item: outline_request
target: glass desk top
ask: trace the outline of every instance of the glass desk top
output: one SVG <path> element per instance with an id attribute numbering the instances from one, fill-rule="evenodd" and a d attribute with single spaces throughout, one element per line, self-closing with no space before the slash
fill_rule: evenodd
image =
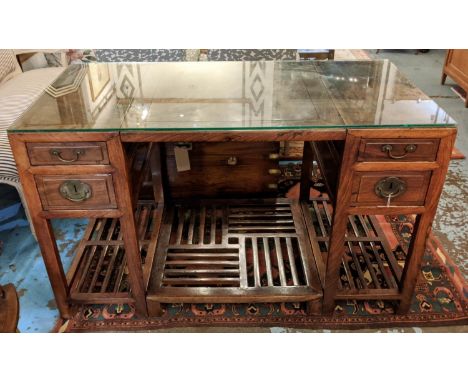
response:
<path id="1" fill-rule="evenodd" d="M 433 101 L 404 77 L 393 64 L 386 60 L 371 61 L 294 61 L 138 63 L 96 63 L 85 65 L 71 65 L 50 85 L 30 108 L 8 130 L 21 132 L 80 131 L 181 130 L 218 130 L 305 129 L 363 127 L 376 128 L 424 126 L 431 127 L 455 126 L 455 121 Z"/>

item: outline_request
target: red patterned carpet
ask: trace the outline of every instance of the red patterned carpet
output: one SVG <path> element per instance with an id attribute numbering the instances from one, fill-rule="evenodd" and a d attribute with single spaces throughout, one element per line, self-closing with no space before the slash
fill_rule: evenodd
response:
<path id="1" fill-rule="evenodd" d="M 468 324 L 468 287 L 456 266 L 447 255 L 436 238 L 431 235 L 428 241 L 420 276 L 410 312 L 404 315 L 394 314 L 394 307 L 391 303 L 381 301 L 367 302 L 347 301 L 339 302 L 332 316 L 312 316 L 306 314 L 302 303 L 267 304 L 166 304 L 163 317 L 156 318 L 138 317 L 131 305 L 96 305 L 84 307 L 77 307 L 74 317 L 61 329 L 68 332 L 132 331 L 143 331 L 181 327 L 234 327 L 271 327 L 276 326 L 309 329 L 354 329 L 405 326 L 435 326 Z M 390 218 L 379 217 L 380 224 L 397 256 L 407 246 L 412 227 L 412 218 L 401 216 Z"/>

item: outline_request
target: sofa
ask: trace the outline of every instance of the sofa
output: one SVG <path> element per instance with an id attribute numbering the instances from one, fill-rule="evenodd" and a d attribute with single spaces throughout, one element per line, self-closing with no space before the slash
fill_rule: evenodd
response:
<path id="1" fill-rule="evenodd" d="M 19 64 L 17 57 L 17 52 L 12 50 L 0 49 L 0 183 L 7 184 L 16 188 L 22 203 L 33 233 L 34 235 L 34 230 L 31 224 L 30 215 L 24 197 L 18 174 L 7 135 L 7 129 L 35 100 L 43 91 L 47 86 L 53 82 L 64 69 L 64 67 L 47 67 L 23 72 Z"/>

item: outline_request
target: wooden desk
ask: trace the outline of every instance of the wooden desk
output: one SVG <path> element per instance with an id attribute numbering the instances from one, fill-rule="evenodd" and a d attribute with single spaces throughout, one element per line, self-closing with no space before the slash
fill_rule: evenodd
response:
<path id="1" fill-rule="evenodd" d="M 68 318 L 70 303 L 134 303 L 140 314 L 161 315 L 161 303 L 196 302 L 266 302 L 305 301 L 311 314 L 330 314 L 339 299 L 391 300 L 399 304 L 399 313 L 409 310 L 425 245 L 443 185 L 456 132 L 454 120 L 404 78 L 389 61 L 352 62 L 294 62 L 95 64 L 67 70 L 55 84 L 65 89 L 49 89 L 8 132 L 40 246 L 61 315 Z M 276 191 L 280 141 L 304 141 L 300 200 L 280 199 Z M 90 221 L 67 276 L 63 270 L 50 223 L 51 218 L 88 217 Z M 417 214 L 412 240 L 403 264 L 398 261 L 376 222 L 374 215 Z M 328 195 L 311 199 L 309 193 L 314 163 L 319 167 Z M 100 86 L 101 99 L 89 100 L 90 86 Z M 101 72 L 99 83 L 93 83 L 95 72 Z M 110 80 L 101 81 L 107 72 Z M 74 96 L 67 94 L 67 85 Z"/>

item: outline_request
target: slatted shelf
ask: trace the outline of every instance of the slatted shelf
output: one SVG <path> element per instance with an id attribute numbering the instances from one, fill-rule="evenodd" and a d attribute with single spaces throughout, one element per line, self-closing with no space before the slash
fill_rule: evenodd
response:
<path id="1" fill-rule="evenodd" d="M 305 234 L 305 227 L 299 202 L 286 199 L 261 200 L 201 201 L 194 203 L 178 203 L 166 207 L 155 261 L 148 289 L 148 299 L 155 301 L 166 301 L 169 295 L 173 301 L 198 302 L 205 301 L 208 295 L 216 301 L 229 301 L 234 295 L 239 303 L 251 299 L 266 301 L 298 301 L 315 300 L 321 298 L 321 289 L 314 261 Z"/>
<path id="2" fill-rule="evenodd" d="M 348 216 L 348 225 L 345 243 L 345 253 L 340 271 L 340 286 L 337 298 L 356 299 L 400 299 L 399 284 L 401 279 L 402 269 L 389 245 L 387 240 L 375 216 L 359 215 Z M 307 202 L 303 202 L 303 209 L 315 256 L 318 260 L 318 264 L 321 280 L 323 280 L 325 269 L 332 215 L 332 207 L 327 197 L 323 198 L 313 198 Z"/>
<path id="3" fill-rule="evenodd" d="M 108 302 L 129 302 L 133 300 L 129 293 L 128 272 L 119 220 L 108 218 L 90 219 L 83 238 L 77 248 L 76 255 L 67 276 L 71 288 L 70 297 L 73 302 L 85 303 Z M 156 244 L 162 217 L 162 209 L 152 202 L 139 202 L 135 212 L 138 233 L 145 285 L 147 285 L 156 249 Z"/>

